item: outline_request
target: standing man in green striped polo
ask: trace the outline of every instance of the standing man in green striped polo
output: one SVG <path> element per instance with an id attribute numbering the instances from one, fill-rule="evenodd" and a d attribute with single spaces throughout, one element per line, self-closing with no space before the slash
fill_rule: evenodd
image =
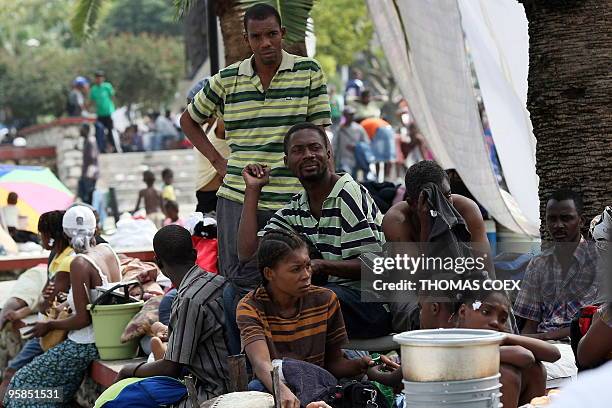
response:
<path id="1" fill-rule="evenodd" d="M 244 17 L 245 38 L 253 53 L 252 57 L 231 65 L 212 77 L 209 82 L 195 97 L 181 117 L 181 126 L 187 137 L 224 178 L 218 193 L 217 213 L 220 271 L 230 282 L 224 294 L 225 308 L 229 325 L 228 334 L 229 339 L 239 339 L 235 318 L 235 307 L 239 298 L 258 284 L 259 278 L 255 258 L 242 264 L 237 257 L 237 233 L 244 199 L 245 183 L 241 174 L 246 165 L 256 162 L 270 169 L 270 182 L 263 189 L 259 198 L 257 216 L 258 222 L 262 228 L 271 216 L 301 190 L 300 183 L 284 165 L 283 138 L 288 129 L 294 124 L 307 121 L 323 127 L 331 124 L 329 100 L 324 75 L 318 62 L 313 59 L 290 54 L 282 50 L 282 40 L 285 34 L 278 12 L 272 6 L 257 4 L 247 10 Z M 200 125 L 213 116 L 221 118 L 225 124 L 226 139 L 232 151 L 226 161 L 206 137 Z M 229 345 L 230 353 L 239 353 L 240 344 L 232 340 Z"/>

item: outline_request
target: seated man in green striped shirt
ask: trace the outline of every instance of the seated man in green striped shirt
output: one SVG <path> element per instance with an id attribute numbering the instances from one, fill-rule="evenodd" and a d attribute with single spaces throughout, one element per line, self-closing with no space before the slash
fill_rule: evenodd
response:
<path id="1" fill-rule="evenodd" d="M 299 182 L 286 168 L 283 161 L 283 136 L 293 124 L 309 121 L 323 127 L 331 124 L 329 99 L 327 94 L 326 81 L 319 63 L 313 59 L 290 54 L 282 50 L 282 39 L 286 33 L 278 13 L 272 6 L 257 4 L 247 10 L 244 17 L 245 38 L 253 53 L 252 57 L 235 63 L 217 73 L 196 95 L 181 118 L 181 126 L 188 139 L 209 160 L 223 180 L 218 192 L 217 212 L 220 272 L 230 281 L 223 298 L 234 306 L 226 308 L 228 322 L 235 322 L 235 305 L 241 297 L 256 286 L 259 278 L 255 260 L 240 264 L 236 250 L 237 231 L 244 198 L 245 186 L 241 173 L 243 168 L 254 160 L 270 167 L 270 182 L 263 188 L 258 205 L 257 217 L 261 226 L 296 193 L 301 189 Z M 214 148 L 200 126 L 214 116 L 225 122 L 225 138 L 231 150 L 227 160 Z M 230 352 L 239 353 L 239 343 L 230 344 Z M 229 330 L 234 331 L 230 337 L 237 338 L 239 334 L 235 323 Z"/>
<path id="2" fill-rule="evenodd" d="M 339 300 L 349 338 L 370 338 L 383 336 L 391 332 L 391 316 L 382 303 L 362 303 L 360 290 L 361 264 L 358 256 L 364 253 L 381 253 L 385 240 L 382 228 L 382 214 L 365 188 L 353 180 L 349 174 L 337 175 L 329 165 L 331 152 L 326 134 L 321 128 L 311 123 L 299 123 L 290 129 L 284 139 L 285 164 L 299 180 L 305 190 L 294 196 L 289 203 L 275 213 L 263 230 L 259 231 L 256 215 L 257 207 L 263 187 L 269 183 L 270 168 L 261 164 L 251 164 L 245 167 L 242 173 L 246 184 L 245 196 L 239 229 L 238 255 L 242 260 L 250 259 L 257 250 L 258 236 L 269 230 L 282 229 L 292 231 L 308 239 L 320 252 L 323 259 L 311 259 L 313 277 L 320 273 L 328 276 L 328 283 L 324 286 L 334 291 Z"/>

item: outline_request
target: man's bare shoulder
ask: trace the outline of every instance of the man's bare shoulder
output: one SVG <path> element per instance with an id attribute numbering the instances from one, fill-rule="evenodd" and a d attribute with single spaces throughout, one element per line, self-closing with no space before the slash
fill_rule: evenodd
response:
<path id="1" fill-rule="evenodd" d="M 475 201 L 467 197 L 456 194 L 452 194 L 453 205 L 460 214 L 464 219 L 468 225 L 468 229 L 472 230 L 474 226 L 477 227 L 482 226 L 484 229 L 484 223 L 482 215 L 478 206 Z"/>
<path id="2" fill-rule="evenodd" d="M 412 228 L 409 222 L 410 208 L 407 202 L 399 202 L 392 206 L 386 213 L 383 218 L 382 227 L 387 241 L 392 242 L 404 242 L 411 241 Z"/>
<path id="3" fill-rule="evenodd" d="M 402 201 L 395 204 L 386 212 L 384 216 L 384 220 L 396 222 L 403 222 L 407 219 L 410 212 L 410 208 L 407 202 Z"/>

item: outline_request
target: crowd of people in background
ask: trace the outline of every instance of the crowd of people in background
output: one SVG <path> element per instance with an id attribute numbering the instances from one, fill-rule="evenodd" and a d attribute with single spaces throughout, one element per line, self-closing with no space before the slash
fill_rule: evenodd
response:
<path id="1" fill-rule="evenodd" d="M 433 157 L 413 118 L 410 114 L 405 99 L 390 101 L 387 96 L 379 95 L 373 97 L 371 89 L 367 88 L 361 70 L 354 69 L 342 95 L 337 93 L 334 85 L 330 86 L 330 112 L 333 124 L 331 128 L 336 170 L 350 173 L 359 180 L 396 181 L 401 178 L 401 174 L 411 165 L 421 160 L 431 160 Z M 384 115 L 382 107 L 386 107 Z"/>
<path id="2" fill-rule="evenodd" d="M 143 121 L 131 123 L 120 132 L 116 127 L 113 118 L 115 111 L 115 90 L 110 82 L 106 80 L 105 73 L 101 71 L 97 71 L 94 76 L 94 82 L 91 86 L 87 78 L 79 76 L 74 79 L 68 97 L 66 111 L 69 117 L 75 117 L 90 116 L 89 111 L 95 111 L 95 137 L 99 153 L 152 151 L 191 147 L 185 141 L 177 121 L 170 110 L 165 110 L 164 112 L 154 111 L 147 113 Z"/>
<path id="3" fill-rule="evenodd" d="M 575 376 L 575 371 L 599 366 L 610 358 L 612 327 L 609 297 L 602 296 L 605 286 L 601 279 L 609 252 L 612 211 L 609 207 L 591 223 L 588 237 L 582 235 L 584 220 L 581 194 L 560 188 L 547 197 L 544 224 L 553 241 L 529 261 L 518 296 L 502 291 L 419 291 L 396 305 L 381 298 L 366 303 L 361 272 L 375 256 L 395 255 L 393 243 L 411 244 L 433 257 L 483 257 L 484 264 L 468 275 L 453 273 L 452 280 L 495 278 L 496 270 L 480 206 L 456 186 L 458 176 L 439 167 L 402 99 L 392 117 L 384 117 L 362 74 L 355 70 L 342 96 L 328 88 L 321 67 L 315 59 L 289 54 L 281 48 L 285 32 L 278 13 L 272 6 L 256 4 L 244 13 L 245 37 L 254 55 L 200 82 L 188 95 L 188 105 L 180 118 L 180 126 L 198 156 L 196 195 L 201 221 L 190 227 L 180 218 L 171 169 L 162 171 L 163 190 L 155 188 L 156 175 L 148 170 L 143 173 L 144 188 L 138 192 L 135 212 L 143 206 L 147 217 L 159 228 L 153 240 L 157 268 L 138 278 L 150 283 L 165 275 L 170 282 L 157 308 L 159 320 L 148 332 L 151 360 L 123 366 L 113 387 L 122 387 L 159 376 L 181 378 L 188 373 L 195 379 L 196 395 L 200 402 L 229 392 L 228 355 L 246 353 L 252 376 L 248 390 L 273 393 L 272 367 L 281 367 L 283 378 L 277 390 L 282 408 L 329 408 L 327 391 L 347 379 L 370 379 L 395 389 L 401 387 L 402 371 L 399 362 L 387 357 L 377 366 L 369 354 L 345 349 L 349 340 L 373 338 L 415 329 L 456 328 L 487 329 L 508 333 L 500 349 L 501 397 L 504 407 L 517 407 L 545 394 L 548 380 Z M 120 280 L 121 265 L 113 249 L 97 239 L 97 220 L 89 207 L 80 205 L 61 213 L 42 216 L 39 227 L 45 247 L 52 250 L 43 297 L 47 302 L 62 291 L 74 314 L 64 319 L 37 322 L 28 332 L 38 338 L 57 328 L 69 331 L 68 338 L 47 351 L 31 343 L 11 365 L 10 379 L 4 379 L 0 390 L 63 386 L 64 401 L 71 401 L 90 362 L 98 357 L 86 303 L 96 285 Z M 112 152 L 112 87 L 99 72 L 89 94 L 97 109 L 98 121 L 107 131 L 101 151 Z M 156 148 L 169 148 L 181 140 L 169 114 L 154 114 L 150 118 L 157 132 L 150 142 Z M 84 126 L 88 161 L 83 163 L 82 191 L 86 197 L 96 175 L 95 142 Z M 0 327 L 32 304 L 11 298 L 9 314 L 2 308 Z M 214 261 L 204 264 L 200 244 L 211 236 L 215 238 Z M 137 127 L 129 127 L 124 146 L 147 146 Z M 374 406 L 402 407 L 379 393 Z M 5 407 L 28 406 L 26 402 L 4 396 Z M 171 406 L 190 406 L 185 391 Z M 102 398 L 127 399 L 114 389 Z M 87 88 L 86 81 L 75 81 L 75 92 Z M 214 230 L 203 218 L 214 213 Z M 402 180 L 403 187 L 384 182 Z M 76 105 L 87 99 L 73 96 Z M 184 390 L 185 386 L 177 382 L 173 387 Z"/>

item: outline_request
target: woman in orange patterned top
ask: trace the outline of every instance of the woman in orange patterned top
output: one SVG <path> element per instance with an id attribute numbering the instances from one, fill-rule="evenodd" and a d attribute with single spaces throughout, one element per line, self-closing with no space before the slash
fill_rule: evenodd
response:
<path id="1" fill-rule="evenodd" d="M 258 251 L 258 265 L 262 278 L 262 285 L 249 293 L 240 301 L 237 311 L 237 321 L 241 334 L 242 349 L 245 350 L 257 378 L 268 390 L 272 391 L 272 361 L 276 359 L 289 358 L 308 362 L 326 369 L 337 378 L 358 376 L 366 373 L 367 369 L 372 363 L 369 357 L 352 360 L 346 359 L 340 349 L 348 340 L 338 300 L 331 290 L 311 285 L 312 274 L 307 244 L 298 236 L 289 232 L 279 230 L 269 232 L 262 238 Z M 287 386 L 281 383 L 282 407 L 299 408 L 300 402 Z"/>

